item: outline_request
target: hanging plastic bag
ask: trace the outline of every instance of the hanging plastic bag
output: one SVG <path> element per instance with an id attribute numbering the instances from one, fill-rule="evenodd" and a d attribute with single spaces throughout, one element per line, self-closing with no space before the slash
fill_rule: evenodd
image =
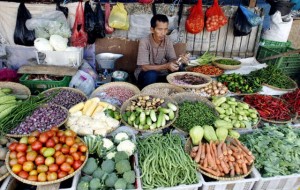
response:
<path id="1" fill-rule="evenodd" d="M 88 36 L 88 44 L 93 44 L 96 40 L 98 38 L 104 38 L 105 36 L 105 28 L 104 15 L 99 3 L 94 3 L 96 2 L 90 1 L 86 1 L 88 2 L 85 2 L 84 16 L 85 20 L 85 31 L 87 32 Z M 93 11 L 93 6 L 94 6 L 94 10 Z"/>
<path id="2" fill-rule="evenodd" d="M 256 26 L 262 23 L 263 20 L 261 20 L 263 19 L 251 11 L 249 10 L 245 7 L 241 5 L 239 6 L 241 10 L 247 19 L 247 20 L 252 27 L 255 26 Z"/>
<path id="3" fill-rule="evenodd" d="M 236 13 L 234 21 L 234 36 L 245 36 L 251 33 L 252 29 L 252 27 L 250 23 L 248 22 L 247 17 L 246 17 L 241 9 L 241 7 L 239 6 Z"/>
<path id="4" fill-rule="evenodd" d="M 59 11 L 63 12 L 63 14 L 64 14 L 67 19 L 68 17 L 68 11 L 69 13 L 68 7 L 64 7 L 60 5 L 60 1 L 58 0 L 56 0 L 56 10 Z"/>
<path id="5" fill-rule="evenodd" d="M 35 38 L 35 33 L 33 30 L 31 31 L 27 29 L 25 24 L 26 22 L 26 20 L 31 19 L 31 15 L 27 8 L 26 8 L 24 3 L 22 1 L 19 6 L 17 15 L 15 31 L 14 32 L 14 40 L 15 44 L 29 46 L 33 46 Z"/>
<path id="6" fill-rule="evenodd" d="M 71 42 L 72 46 L 79 47 L 85 47 L 87 44 L 87 38 L 88 40 L 87 34 L 84 30 L 84 13 L 83 8 L 81 0 L 78 4 L 76 12 L 75 20 L 72 31 Z"/>
<path id="7" fill-rule="evenodd" d="M 224 14 L 223 10 L 221 8 L 218 3 L 218 0 L 214 0 L 213 5 L 209 8 L 207 9 L 206 14 L 206 30 L 209 32 L 218 30 L 220 28 L 226 24 L 227 24 L 227 18 Z"/>
<path id="8" fill-rule="evenodd" d="M 112 34 L 114 30 L 114 28 L 110 27 L 108 22 L 110 14 L 110 3 L 105 3 L 105 32 L 108 34 Z"/>
<path id="9" fill-rule="evenodd" d="M 109 17 L 109 26 L 114 28 L 124 30 L 128 30 L 129 28 L 129 19 L 123 3 L 118 3 L 114 6 L 113 7 L 111 13 Z"/>
<path id="10" fill-rule="evenodd" d="M 93 92 L 95 88 L 95 84 L 93 78 L 87 73 L 83 71 L 79 70 L 77 72 L 72 78 L 69 84 L 69 87 L 75 88 L 80 90 L 82 91 L 88 96 Z"/>
<path id="11" fill-rule="evenodd" d="M 138 0 L 139 3 L 146 4 L 150 4 L 154 2 L 154 0 Z"/>
<path id="12" fill-rule="evenodd" d="M 287 14 L 291 13 L 291 11 L 293 8 L 295 4 L 295 3 L 288 1 L 272 0 L 267 0 L 267 2 L 269 2 L 271 6 L 271 8 L 269 14 L 269 15 L 273 15 L 278 11 L 280 12 L 282 16 L 289 15 Z"/>
<path id="13" fill-rule="evenodd" d="M 185 25 L 187 33 L 188 32 L 194 34 L 196 34 L 202 31 L 204 27 L 204 15 L 202 9 L 202 0 L 198 0 L 198 3 L 189 9 L 190 13 L 190 14 L 187 19 Z"/>

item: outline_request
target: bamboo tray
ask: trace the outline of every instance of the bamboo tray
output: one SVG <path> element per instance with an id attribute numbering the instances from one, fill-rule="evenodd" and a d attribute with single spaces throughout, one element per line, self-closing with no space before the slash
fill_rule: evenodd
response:
<path id="1" fill-rule="evenodd" d="M 165 96 L 170 96 L 177 93 L 184 92 L 186 91 L 182 88 L 168 83 L 155 83 L 147 86 L 142 89 L 141 93 L 146 94 L 155 94 Z"/>
<path id="2" fill-rule="evenodd" d="M 227 70 L 235 70 L 241 68 L 241 62 L 240 61 L 229 58 L 219 58 L 221 59 L 217 59 L 212 62 L 212 64 L 222 69 Z M 240 63 L 239 65 L 227 65 L 219 63 L 218 64 L 218 60 L 230 60 L 235 61 Z"/>
<path id="3" fill-rule="evenodd" d="M 9 172 L 10 171 L 6 171 L 8 172 L 0 177 L 0 181 L 4 180 L 4 179 L 10 175 Z M 14 142 L 18 142 L 14 139 L 9 137 L 5 137 L 11 142 L 9 143 Z M 5 160 L 5 162 L 6 162 L 6 161 Z"/>
<path id="4" fill-rule="evenodd" d="M 206 86 L 210 84 L 212 81 L 211 77 L 208 76 L 200 73 L 190 72 L 177 72 L 170 74 L 167 76 L 167 80 L 170 84 L 184 88 L 201 88 Z M 202 84 L 197 85 L 183 84 L 178 84 L 174 82 L 174 77 L 176 76 L 183 75 L 186 74 L 187 74 L 196 76 L 204 78 L 207 82 Z"/>
<path id="5" fill-rule="evenodd" d="M 192 70 L 194 67 L 201 67 L 203 65 L 198 66 L 188 66 L 184 69 L 189 72 L 199 73 L 201 72 L 196 72 Z M 222 70 L 222 72 L 220 74 L 216 75 L 208 75 L 204 73 L 200 73 L 206 75 L 210 77 L 218 77 L 222 75 L 223 73 L 224 75 L 224 70 Z M 220 68 L 218 67 L 218 69 L 222 69 Z"/>
<path id="6" fill-rule="evenodd" d="M 298 88 L 298 86 L 296 82 L 290 78 L 289 78 L 293 83 L 294 84 L 294 88 L 290 88 L 286 89 L 280 88 L 267 84 L 263 83 L 263 85 L 268 87 L 274 90 L 283 91 L 293 91 Z"/>
<path id="7" fill-rule="evenodd" d="M 3 88 L 8 88 L 12 89 L 12 94 L 19 95 L 24 95 L 28 96 L 28 99 L 31 95 L 31 92 L 29 88 L 24 85 L 20 84 L 21 83 L 9 82 L 0 82 L 0 89 Z"/>

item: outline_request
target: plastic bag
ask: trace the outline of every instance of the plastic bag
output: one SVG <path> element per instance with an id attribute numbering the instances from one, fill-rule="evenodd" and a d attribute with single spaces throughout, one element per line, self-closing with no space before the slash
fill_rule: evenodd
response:
<path id="1" fill-rule="evenodd" d="M 5 68 L 1 69 L 0 70 L 0 81 L 6 81 L 15 82 L 19 82 L 18 80 L 18 76 L 17 71 L 11 69 Z"/>
<path id="2" fill-rule="evenodd" d="M 22 66 L 26 64 L 27 64 L 33 60 L 36 61 L 36 52 L 35 54 L 36 49 L 32 46 L 31 47 L 16 45 L 8 45 L 4 48 L 6 49 L 7 59 L 7 66 L 12 69 L 17 70 Z"/>
<path id="3" fill-rule="evenodd" d="M 204 27 L 204 15 L 202 9 L 202 0 L 198 0 L 198 3 L 189 9 L 190 13 L 190 14 L 187 19 L 185 25 L 187 33 L 188 32 L 194 34 L 196 34 L 202 31 Z"/>
<path id="4" fill-rule="evenodd" d="M 75 88 L 80 90 L 83 91 L 88 97 L 95 89 L 95 84 L 93 78 L 87 73 L 83 71 L 79 70 L 77 72 L 72 78 L 69 84 L 69 87 Z"/>
<path id="5" fill-rule="evenodd" d="M 206 14 L 206 30 L 209 32 L 218 30 L 220 28 L 226 24 L 227 24 L 228 21 L 226 16 L 225 16 L 223 11 L 219 5 L 218 2 L 218 0 L 214 0 L 214 1 L 213 5 L 209 8 L 207 9 Z"/>
<path id="6" fill-rule="evenodd" d="M 48 40 L 44 38 L 38 38 L 36 39 L 35 39 L 34 43 L 34 47 L 39 51 L 53 51 L 53 47 L 50 44 L 49 40 Z"/>
<path id="7" fill-rule="evenodd" d="M 115 28 L 110 27 L 108 22 L 110 14 L 110 3 L 105 3 L 105 31 L 108 35 L 109 34 L 113 33 L 114 29 Z"/>
<path id="8" fill-rule="evenodd" d="M 14 32 L 14 40 L 15 44 L 29 46 L 33 46 L 35 38 L 35 32 L 27 29 L 25 24 L 26 22 L 26 20 L 31 19 L 31 15 L 27 8 L 26 8 L 24 3 L 22 1 L 19 6 L 17 15 L 15 31 Z"/>
<path id="9" fill-rule="evenodd" d="M 139 3 L 146 4 L 150 4 L 154 2 L 154 0 L 138 0 Z"/>
<path id="10" fill-rule="evenodd" d="M 95 82 L 98 78 L 98 74 L 97 73 L 86 60 L 83 60 L 83 64 L 81 65 L 79 69 L 89 74 L 94 80 Z"/>
<path id="11" fill-rule="evenodd" d="M 271 7 L 269 14 L 269 15 L 273 15 L 277 12 L 275 11 L 280 11 L 281 15 L 283 16 L 288 15 L 291 11 L 295 4 L 295 3 L 288 1 L 271 0 L 267 1 L 270 3 Z"/>
<path id="12" fill-rule="evenodd" d="M 239 6 L 235 15 L 234 24 L 234 36 L 245 36 L 251 33 L 252 29 L 252 27 L 250 23 L 248 22 L 247 18 L 244 14 L 240 6 Z"/>
<path id="13" fill-rule="evenodd" d="M 127 12 L 124 7 L 124 4 L 122 3 L 118 3 L 114 6 L 113 7 L 111 13 L 109 17 L 109 26 L 114 28 L 124 30 L 128 30 L 129 28 L 129 21 L 128 17 Z"/>
<path id="14" fill-rule="evenodd" d="M 82 2 L 79 2 L 77 7 L 76 12 L 75 20 L 72 31 L 71 42 L 72 46 L 79 47 L 84 47 L 87 45 L 87 41 L 88 37 L 86 32 L 84 30 L 84 13 L 83 9 Z"/>
<path id="15" fill-rule="evenodd" d="M 92 1 L 89 1 L 85 2 L 84 16 L 85 20 L 85 31 L 87 32 L 88 36 L 88 44 L 93 44 L 96 40 L 98 38 L 104 38 L 105 36 L 105 24 L 104 15 L 99 3 L 96 3 L 95 7 L 95 11 L 93 10 L 91 5 Z"/>
<path id="16" fill-rule="evenodd" d="M 252 27 L 255 26 L 256 26 L 262 23 L 263 20 L 261 20 L 263 19 L 251 11 L 249 10 L 245 7 L 240 5 L 241 10 L 246 17 L 248 22 L 249 22 L 249 25 L 250 23 Z"/>
<path id="17" fill-rule="evenodd" d="M 60 1 L 58 0 L 56 2 L 56 9 L 57 11 L 61 11 L 65 16 L 67 19 L 68 17 L 68 11 L 69 13 L 68 7 L 64 7 L 60 5 Z"/>

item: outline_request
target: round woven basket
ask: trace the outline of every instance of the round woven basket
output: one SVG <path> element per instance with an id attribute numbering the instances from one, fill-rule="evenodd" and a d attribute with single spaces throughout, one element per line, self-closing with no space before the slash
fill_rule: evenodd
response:
<path id="1" fill-rule="evenodd" d="M 86 101 L 88 98 L 81 90 L 69 87 L 54 87 L 56 88 L 52 88 L 44 91 L 41 93 L 43 94 L 54 91 L 62 89 L 69 90 L 79 94 L 84 97 L 85 97 Z"/>
<path id="2" fill-rule="evenodd" d="M 289 78 L 293 83 L 294 84 L 294 88 L 284 89 L 280 88 L 267 84 L 264 83 L 263 85 L 275 90 L 282 91 L 293 91 L 298 88 L 298 86 L 296 82 L 290 78 Z"/>
<path id="3" fill-rule="evenodd" d="M 55 106 L 57 106 L 64 110 L 66 112 L 66 116 L 67 116 L 64 121 L 63 120 L 60 124 L 56 125 L 56 127 L 60 127 L 67 121 L 69 116 L 68 115 L 68 111 L 65 107 L 58 105 L 55 104 Z M 29 134 L 21 134 L 23 135 L 15 134 L 6 134 L 6 136 L 15 138 L 19 138 L 29 136 L 31 135 L 31 133 Z M 44 107 L 42 106 L 48 106 L 48 104 L 45 104 L 40 106 Z"/>
<path id="4" fill-rule="evenodd" d="M 120 111 L 122 116 L 126 111 L 127 106 L 130 105 L 132 100 L 136 100 L 139 96 L 150 96 L 156 98 L 160 98 L 165 100 L 163 104 L 160 106 L 165 107 L 166 107 L 167 103 L 169 103 L 169 102 L 173 104 L 177 107 L 179 106 L 177 104 L 172 98 L 158 95 L 138 94 L 140 95 L 136 95 L 124 102 L 122 106 Z M 125 125 L 130 127 L 134 129 L 135 130 L 143 132 L 154 132 L 168 127 L 172 125 L 177 118 L 178 116 L 178 108 L 175 112 L 175 116 L 173 120 L 171 121 L 167 121 L 166 125 L 162 127 L 153 129 L 149 129 L 147 130 L 135 128 L 135 127 L 129 124 L 122 118 L 121 120 Z"/>
<path id="5" fill-rule="evenodd" d="M 228 173 L 225 177 L 218 177 L 206 172 L 207 171 L 204 171 L 199 168 L 196 169 L 199 171 L 203 174 L 213 179 L 215 179 L 221 181 L 232 181 L 242 179 L 249 175 L 252 171 L 254 167 L 254 163 L 250 164 L 252 165 L 247 165 L 247 170 L 248 172 L 246 174 L 240 175 L 234 177 L 230 177 Z M 185 152 L 188 154 L 190 154 L 190 149 L 191 151 L 192 145 L 191 138 L 189 137 L 186 142 L 185 147 Z"/>
<path id="6" fill-rule="evenodd" d="M 190 72 L 177 72 L 170 74 L 167 76 L 167 80 L 169 83 L 174 85 L 177 86 L 184 88 L 201 88 L 206 86 L 210 84 L 212 81 L 211 77 L 208 76 L 200 73 Z M 175 78 L 173 77 L 177 76 L 182 75 L 186 74 L 187 74 L 196 76 L 201 77 L 205 79 L 206 79 L 207 82 L 203 84 L 195 85 L 182 84 L 178 84 L 174 82 Z"/>
<path id="7" fill-rule="evenodd" d="M 19 83 L 11 82 L 0 82 L 0 89 L 3 88 L 8 88 L 12 89 L 12 94 L 19 95 L 24 95 L 28 96 L 28 98 L 30 97 L 31 93 L 30 89 L 27 87 Z"/>
<path id="8" fill-rule="evenodd" d="M 214 111 L 216 116 L 219 116 L 219 113 L 215 110 L 215 106 L 206 98 L 200 96 L 196 94 L 189 92 L 182 92 L 184 93 L 179 93 L 172 96 L 170 97 L 176 101 L 178 105 L 186 101 L 193 102 L 202 102 L 206 104 L 208 106 L 212 108 L 213 108 Z M 178 130 L 185 134 L 189 133 L 185 131 L 184 131 L 180 128 L 174 124 L 172 125 Z"/>
<path id="9" fill-rule="evenodd" d="M 82 167 L 83 168 L 87 161 L 88 157 L 88 150 L 85 155 L 86 157 L 85 161 L 82 164 L 78 169 L 71 174 L 59 179 L 52 181 L 42 182 L 38 182 L 30 181 L 26 179 L 22 178 L 17 175 L 12 171 L 10 166 L 9 163 L 9 155 L 10 151 L 9 151 L 6 156 L 5 163 L 8 170 L 11 175 L 18 180 L 26 184 L 37 186 L 50 185 L 54 184 L 59 183 L 68 179 L 72 177 L 77 174 L 77 173 L 81 171 Z M 85 144 L 83 140 L 81 138 L 81 141 Z"/>
<path id="10" fill-rule="evenodd" d="M 5 178 L 9 176 L 9 171 L 6 171 L 8 172 L 0 177 L 0 181 L 4 180 Z M 14 139 L 9 137 L 5 137 L 11 142 L 18 142 Z"/>
<path id="11" fill-rule="evenodd" d="M 186 71 L 190 72 L 199 73 L 194 71 L 193 72 L 193 68 L 196 67 L 202 67 L 200 66 L 189 66 L 185 68 Z M 200 73 L 203 74 L 204 74 L 211 77 L 216 77 L 220 76 L 224 73 L 224 69 L 220 74 L 216 75 L 208 75 L 204 73 Z"/>
<path id="12" fill-rule="evenodd" d="M 177 93 L 184 92 L 186 91 L 182 88 L 168 83 L 155 83 L 147 86 L 142 89 L 141 93 L 145 94 L 149 94 L 166 96 L 170 96 Z"/>
<path id="13" fill-rule="evenodd" d="M 241 66 L 241 62 L 240 61 L 229 58 L 220 58 L 222 59 L 217 59 L 212 62 L 212 64 L 222 69 L 227 70 L 235 70 L 240 68 Z M 218 60 L 232 60 L 240 63 L 239 65 L 227 65 L 218 63 Z"/>

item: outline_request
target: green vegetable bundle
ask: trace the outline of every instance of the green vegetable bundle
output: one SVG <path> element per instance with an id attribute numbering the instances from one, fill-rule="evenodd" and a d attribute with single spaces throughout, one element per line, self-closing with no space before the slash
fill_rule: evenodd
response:
<path id="1" fill-rule="evenodd" d="M 196 63 L 190 63 L 187 65 L 192 66 L 205 65 L 210 63 L 215 60 L 216 57 L 208 52 L 207 50 L 204 54 L 196 59 Z"/>
<path id="2" fill-rule="evenodd" d="M 267 126 L 259 130 L 257 130 L 250 134 L 241 135 L 240 139 L 252 152 L 256 158 L 255 166 L 259 171 L 263 177 L 283 176 L 292 174 L 299 173 L 300 169 L 300 129 L 294 129 L 288 126 Z"/>
<path id="3" fill-rule="evenodd" d="M 172 187 L 177 186 L 181 184 L 186 184 L 186 185 L 198 183 L 199 181 L 196 170 L 197 166 L 195 162 L 191 159 L 189 155 L 185 153 L 182 144 L 181 136 L 172 134 L 168 134 L 164 136 L 161 134 L 156 134 L 145 138 L 138 141 L 139 159 L 140 167 L 141 165 L 143 188 L 146 189 L 152 189 L 160 187 Z"/>

